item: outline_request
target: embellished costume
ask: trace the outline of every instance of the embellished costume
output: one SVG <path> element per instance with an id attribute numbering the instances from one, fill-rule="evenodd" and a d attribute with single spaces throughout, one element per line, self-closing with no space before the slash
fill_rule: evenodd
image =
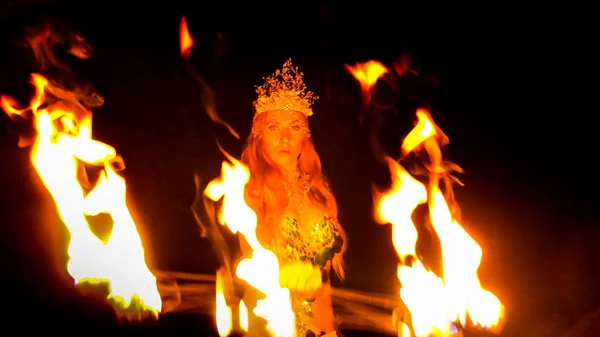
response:
<path id="1" fill-rule="evenodd" d="M 276 243 L 271 243 L 268 247 L 278 258 L 281 263 L 299 261 L 308 261 L 321 269 L 322 283 L 327 283 L 329 279 L 329 270 L 325 268 L 335 255 L 341 251 L 343 244 L 343 240 L 336 226 L 335 219 L 326 213 L 321 216 L 311 227 L 302 227 L 303 220 L 307 216 L 306 212 L 310 203 L 309 197 L 310 185 L 305 175 L 297 171 L 288 176 L 283 181 L 284 188 L 288 199 L 288 205 L 281 226 L 281 239 Z M 297 337 L 303 337 L 312 333 L 320 333 L 311 323 L 313 316 L 313 304 L 315 299 L 300 298 L 292 296 L 292 307 L 295 313 L 297 332 Z"/>
<path id="2" fill-rule="evenodd" d="M 283 222 L 282 233 L 285 239 L 285 244 L 281 245 L 270 245 L 268 248 L 276 254 L 280 261 L 299 261 L 306 260 L 319 267 L 322 271 L 322 277 L 324 283 L 328 281 L 328 271 L 325 267 L 335 254 L 340 252 L 343 244 L 343 240 L 339 234 L 333 219 L 325 213 L 310 231 L 300 230 L 298 221 L 290 216 L 286 216 Z M 292 305 L 295 312 L 298 335 L 304 337 L 309 330 L 314 330 L 310 323 L 312 316 L 312 305 L 315 299 L 292 298 Z"/>

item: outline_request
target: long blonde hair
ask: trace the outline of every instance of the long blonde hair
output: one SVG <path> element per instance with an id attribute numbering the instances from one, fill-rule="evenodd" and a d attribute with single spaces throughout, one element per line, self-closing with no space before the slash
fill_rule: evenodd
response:
<path id="1" fill-rule="evenodd" d="M 241 156 L 241 161 L 250 168 L 251 178 L 246 188 L 247 202 L 257 215 L 259 224 L 266 229 L 271 237 L 275 237 L 279 230 L 284 210 L 279 207 L 274 194 L 274 189 L 281 180 L 281 173 L 274 165 L 264 151 L 262 134 L 261 129 L 265 122 L 265 113 L 260 113 L 253 121 L 253 129 L 246 143 Z M 298 161 L 299 170 L 304 173 L 309 181 L 309 196 L 312 201 L 321 205 L 334 220 L 335 225 L 343 241 L 342 250 L 333 257 L 332 265 L 339 279 L 343 281 L 345 274 L 343 256 L 347 246 L 346 235 L 338 220 L 338 209 L 336 200 L 331 190 L 328 182 L 322 171 L 320 158 L 311 139 L 307 133 Z"/>

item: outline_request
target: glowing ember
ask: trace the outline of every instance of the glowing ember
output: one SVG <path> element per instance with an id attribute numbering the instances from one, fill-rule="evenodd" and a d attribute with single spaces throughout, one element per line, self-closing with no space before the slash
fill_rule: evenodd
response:
<path id="1" fill-rule="evenodd" d="M 77 284 L 108 285 L 108 298 L 120 311 L 138 315 L 144 312 L 159 313 L 162 305 L 155 278 L 146 265 L 144 257 L 144 250 L 135 224 L 126 204 L 126 181 L 117 174 L 112 165 L 117 158 L 115 148 L 91 138 L 91 113 L 80 104 L 73 95 L 49 84 L 46 78 L 38 74 L 33 74 L 32 79 L 36 92 L 28 109 L 18 109 L 15 100 L 3 95 L 0 100 L 3 109 L 12 118 L 19 116 L 24 119 L 30 110 L 37 134 L 31 154 L 31 160 L 38 174 L 55 202 L 58 214 L 71 234 L 68 252 L 70 259 L 66 268 Z M 113 223 L 112 231 L 109 238 L 103 241 L 91 232 L 88 218 L 99 214 L 109 215 Z M 96 167 L 101 174 L 93 187 L 88 178 L 83 163 Z"/>
<path id="2" fill-rule="evenodd" d="M 252 257 L 241 260 L 236 269 L 236 275 L 264 294 L 265 298 L 258 301 L 254 311 L 256 315 L 267 320 L 267 328 L 273 337 L 286 337 L 295 336 L 295 318 L 292 310 L 289 290 L 279 286 L 279 263 L 276 256 L 270 251 L 262 247 L 256 235 L 257 217 L 253 210 L 245 203 L 244 194 L 244 189 L 250 177 L 248 168 L 240 162 L 227 155 L 230 162 L 223 162 L 221 177 L 210 182 L 206 188 L 205 193 L 211 200 L 217 201 L 223 198 L 223 206 L 219 215 L 220 223 L 226 225 L 234 234 L 239 232 L 244 236 L 252 250 Z"/>
<path id="3" fill-rule="evenodd" d="M 392 223 L 392 240 L 400 259 L 397 275 L 401 283 L 400 296 L 408 309 L 407 323 L 415 336 L 452 336 L 457 332 L 455 324 L 466 327 L 468 316 L 475 327 L 499 331 L 505 308 L 495 295 L 481 288 L 477 274 L 483 251 L 453 216 L 446 199 L 440 189 L 439 184 L 442 174 L 449 171 L 442 161 L 441 151 L 440 147 L 448 143 L 448 139 L 435 124 L 426 110 L 420 108 L 417 112 L 418 122 L 414 129 L 406 136 L 402 145 L 403 156 L 424 149 L 430 158 L 430 164 L 426 166 L 430 173 L 428 187 L 412 177 L 396 160 L 386 158 L 392 175 L 392 186 L 387 192 L 376 195 L 376 221 L 382 224 Z M 416 249 L 418 234 L 412 219 L 412 215 L 417 205 L 428 203 L 431 223 L 441 242 L 443 269 L 443 276 L 439 277 L 424 266 L 417 256 Z M 377 81 L 377 74 L 381 75 L 387 72 L 379 70 L 380 63 L 370 63 L 362 66 L 363 72 L 351 71 L 360 83 L 366 96 L 370 97 L 373 84 Z M 398 330 L 399 335 L 406 335 L 406 328 L 403 322 Z M 374 76 L 366 76 L 370 71 Z M 372 66 L 375 70 L 367 71 Z"/>

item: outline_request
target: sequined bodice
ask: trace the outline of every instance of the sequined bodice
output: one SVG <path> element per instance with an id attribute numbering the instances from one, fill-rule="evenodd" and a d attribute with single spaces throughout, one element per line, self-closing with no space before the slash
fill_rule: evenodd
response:
<path id="1" fill-rule="evenodd" d="M 333 258 L 334 254 L 340 250 L 343 242 L 335 225 L 332 217 L 325 215 L 308 231 L 304 231 L 300 228 L 297 220 L 289 216 L 285 217 L 282 225 L 282 232 L 285 239 L 285 244 L 274 247 L 274 251 L 280 260 L 285 261 L 290 261 L 307 260 L 322 268 Z"/>
<path id="2" fill-rule="evenodd" d="M 291 261 L 307 260 L 322 269 L 326 266 L 327 262 L 331 260 L 335 254 L 341 251 L 343 240 L 340 235 L 334 222 L 334 219 L 326 214 L 309 230 L 304 230 L 300 228 L 297 220 L 291 217 L 285 217 L 282 226 L 282 233 L 285 240 L 283 244 L 272 246 L 270 248 L 278 257 L 280 262 Z M 310 323 L 312 315 L 312 299 L 292 298 L 293 306 L 296 313 L 296 319 L 298 336 L 304 337 L 307 330 L 311 328 Z M 328 274 L 324 271 L 324 281 L 328 281 Z"/>

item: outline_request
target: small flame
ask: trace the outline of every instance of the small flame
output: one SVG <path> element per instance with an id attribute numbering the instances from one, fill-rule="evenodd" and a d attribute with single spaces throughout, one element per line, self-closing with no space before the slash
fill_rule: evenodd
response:
<path id="1" fill-rule="evenodd" d="M 193 39 L 189 32 L 186 18 L 184 17 L 183 16 L 180 22 L 180 45 L 181 55 L 185 57 L 187 57 L 190 55 L 191 49 L 194 45 L 195 44 Z"/>
<path id="2" fill-rule="evenodd" d="M 124 179 L 116 173 L 112 163 L 118 159 L 115 149 L 108 145 L 92 139 L 91 113 L 75 100 L 69 99 L 70 93 L 50 85 L 42 75 L 33 74 L 32 79 L 36 92 L 28 109 L 17 109 L 15 100 L 6 96 L 0 97 L 0 103 L 5 112 L 13 117 L 17 115 L 25 118 L 27 110 L 32 112 L 37 133 L 37 137 L 31 153 L 31 160 L 38 174 L 53 198 L 58 213 L 71 235 L 68 251 L 70 259 L 66 268 L 77 284 L 109 284 L 108 298 L 121 309 L 140 312 L 150 311 L 156 315 L 161 309 L 162 304 L 155 278 L 146 265 L 143 246 L 136 227 L 126 203 L 126 184 Z M 114 229 L 105 243 L 92 233 L 86 217 L 102 214 L 111 215 Z M 94 187 L 82 175 L 83 163 L 100 168 L 100 176 Z M 49 101 L 46 94 L 51 94 L 59 100 L 42 108 Z"/>
<path id="3" fill-rule="evenodd" d="M 248 315 L 248 311 L 244 301 L 242 299 L 239 304 L 239 324 L 242 331 L 247 332 L 248 330 L 249 324 Z"/>
<path id="4" fill-rule="evenodd" d="M 180 40 L 180 48 L 181 56 L 185 64 L 188 71 L 201 86 L 201 91 L 200 96 L 203 107 L 213 122 L 220 124 L 227 128 L 231 135 L 240 140 L 240 136 L 234 128 L 226 122 L 218 115 L 216 107 L 216 96 L 214 91 L 203 77 L 195 71 L 194 71 L 189 58 L 192 48 L 195 44 L 194 40 L 189 32 L 186 18 L 182 17 L 180 24 L 180 30 L 179 34 Z"/>
<path id="5" fill-rule="evenodd" d="M 397 60 L 393 62 L 393 67 L 397 75 L 400 77 L 408 73 L 412 74 L 413 75 L 418 75 L 418 72 L 412 69 L 411 66 L 411 58 L 409 54 L 405 53 L 400 56 Z"/>
<path id="6" fill-rule="evenodd" d="M 216 319 L 217 329 L 219 336 L 224 337 L 229 335 L 232 329 L 232 313 L 230 307 L 227 305 L 225 297 L 223 293 L 223 284 L 221 274 L 217 272 L 216 281 Z"/>
<path id="7" fill-rule="evenodd" d="M 369 103 L 371 99 L 371 93 L 372 89 L 380 78 L 384 75 L 389 72 L 388 68 L 378 61 L 372 60 L 362 63 L 357 63 L 353 66 L 345 64 L 345 67 L 355 78 L 359 83 L 361 87 L 361 90 L 366 100 L 366 103 Z"/>
<path id="8" fill-rule="evenodd" d="M 205 190 L 205 195 L 215 202 L 223 198 L 223 206 L 220 212 L 219 219 L 224 224 L 235 234 L 239 232 L 243 235 L 253 251 L 251 257 L 241 260 L 236 269 L 236 275 L 264 294 L 266 298 L 259 300 L 253 311 L 256 315 L 267 320 L 267 328 L 274 337 L 286 337 L 295 336 L 295 318 L 292 310 L 289 289 L 279 286 L 279 263 L 274 253 L 262 247 L 256 235 L 257 217 L 254 211 L 245 203 L 244 194 L 244 189 L 250 178 L 250 173 L 246 166 L 232 157 L 226 154 L 229 161 L 223 161 L 221 177 L 210 182 Z"/>

